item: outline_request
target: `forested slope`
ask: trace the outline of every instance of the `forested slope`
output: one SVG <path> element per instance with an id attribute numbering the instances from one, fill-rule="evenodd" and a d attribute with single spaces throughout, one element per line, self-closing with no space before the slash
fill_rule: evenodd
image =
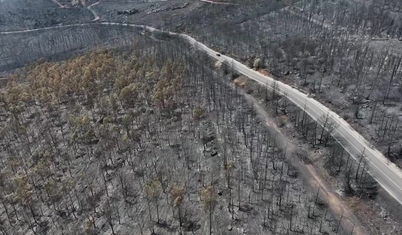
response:
<path id="1" fill-rule="evenodd" d="M 1 160 L 0 183 L 0 231 L 4 234 L 138 234 L 168 234 L 182 231 L 188 233 L 207 234 L 211 231 L 217 234 L 241 234 L 245 232 L 259 234 L 281 234 L 294 233 L 315 234 L 319 232 L 342 233 L 341 222 L 334 220 L 318 193 L 310 191 L 299 177 L 298 172 L 287 160 L 286 154 L 292 156 L 290 152 L 284 150 L 274 137 L 275 133 L 265 127 L 241 94 L 201 62 L 209 61 L 201 53 L 189 54 L 187 45 L 171 40 L 171 44 L 137 40 L 130 48 L 97 51 L 61 62 L 41 63 L 11 76 L 8 85 L 1 92 Z"/>
<path id="2" fill-rule="evenodd" d="M 386 0 L 382 1 L 302 1 L 298 2 L 284 1 L 258 1 L 249 4 L 231 5 L 205 5 L 186 18 L 190 24 L 182 26 L 188 32 L 201 41 L 221 52 L 240 59 L 251 67 L 258 61 L 258 69 L 266 68 L 267 72 L 278 79 L 311 95 L 339 114 L 392 161 L 401 166 L 402 150 L 400 123 L 402 90 L 401 71 L 401 42 L 397 39 L 401 36 L 400 5 L 398 1 Z M 169 22 L 174 27 L 175 22 Z"/>
<path id="3" fill-rule="evenodd" d="M 27 64 L 43 59 L 49 61 L 68 59 L 70 56 L 96 48 L 109 48 L 122 46 L 131 44 L 135 37 L 139 37 L 141 31 L 136 28 L 130 27 L 114 26 L 110 27 L 102 25 L 92 24 L 79 25 L 57 29 L 44 30 L 40 31 L 21 34 L 0 35 L 0 71 L 6 71 L 22 67 Z"/>
<path id="4" fill-rule="evenodd" d="M 46 27 L 62 24 L 68 24 L 91 21 L 93 18 L 92 14 L 84 8 L 75 7 L 69 8 L 60 8 L 56 3 L 51 0 L 2 0 L 0 3 L 0 31 L 7 31 L 19 29 Z"/>

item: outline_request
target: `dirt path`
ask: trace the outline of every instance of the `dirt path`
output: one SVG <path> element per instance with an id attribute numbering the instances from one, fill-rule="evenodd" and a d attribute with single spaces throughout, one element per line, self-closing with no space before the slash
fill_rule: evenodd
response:
<path id="1" fill-rule="evenodd" d="M 213 4 L 224 5 L 238 5 L 238 4 L 223 2 L 214 1 L 208 0 L 201 0 L 199 1 Z"/>
<path id="2" fill-rule="evenodd" d="M 67 8 L 67 7 L 56 0 L 51 0 L 61 8 Z"/>
<path id="3" fill-rule="evenodd" d="M 320 188 L 320 191 L 325 198 L 330 207 L 332 212 L 338 216 L 338 217 L 343 216 L 342 222 L 343 228 L 347 231 L 352 231 L 353 229 L 353 234 L 361 235 L 368 234 L 363 227 L 358 221 L 356 217 L 350 209 L 346 206 L 337 193 L 327 186 L 328 184 L 319 176 L 317 172 L 312 165 L 305 165 L 309 172 L 311 176 L 309 180 L 311 184 L 313 184 L 316 188 Z"/>
<path id="4" fill-rule="evenodd" d="M 291 162 L 299 169 L 304 180 L 306 180 L 309 184 L 315 191 L 320 190 L 320 194 L 327 203 L 334 217 L 338 219 L 342 216 L 342 220 L 341 225 L 343 229 L 346 234 L 351 234 L 353 230 L 353 235 L 364 235 L 368 234 L 351 210 L 347 206 L 340 197 L 332 188 L 328 187 L 328 183 L 323 179 L 321 178 L 320 174 L 316 171 L 312 165 L 304 164 L 299 158 L 292 157 Z M 280 130 L 272 118 L 252 95 L 244 94 L 247 100 L 253 103 L 255 109 L 260 116 L 264 119 L 266 124 L 278 132 L 278 136 L 286 146 L 288 150 L 294 151 L 299 148 Z"/>
<path id="5" fill-rule="evenodd" d="M 305 180 L 316 190 L 320 189 L 321 193 L 335 217 L 340 218 L 343 214 L 342 226 L 349 235 L 354 227 L 354 231 L 353 234 L 362 235 L 367 234 L 357 219 L 348 207 L 343 202 L 334 190 L 328 187 L 326 182 L 321 178 L 319 173 L 310 165 L 305 165 L 297 158 L 292 158 L 291 161 L 297 166 Z M 247 99 L 251 101 L 254 105 L 258 114 L 264 118 L 267 125 L 278 131 L 278 137 L 282 139 L 283 143 L 287 143 L 286 148 L 292 150 L 299 148 L 293 144 L 291 140 L 285 136 L 272 120 L 272 117 L 261 107 L 256 99 L 249 95 L 245 95 Z M 0 34 L 12 34 L 54 29 L 87 25 L 89 24 L 76 24 L 78 25 L 62 26 L 57 26 L 39 29 L 34 29 L 9 32 L 0 32 Z M 153 28 L 141 25 L 126 24 L 127 27 L 140 27 L 152 31 L 157 30 Z M 122 26 L 123 24 L 119 23 L 103 22 L 102 25 L 118 25 Z M 183 34 L 187 39 L 192 37 Z"/>
<path id="6" fill-rule="evenodd" d="M 92 9 L 92 7 L 99 4 L 101 2 L 99 1 L 97 2 L 92 4 L 87 7 L 88 10 L 92 12 L 90 13 L 92 13 L 94 17 L 93 21 L 97 21 L 100 20 L 100 16 Z"/>

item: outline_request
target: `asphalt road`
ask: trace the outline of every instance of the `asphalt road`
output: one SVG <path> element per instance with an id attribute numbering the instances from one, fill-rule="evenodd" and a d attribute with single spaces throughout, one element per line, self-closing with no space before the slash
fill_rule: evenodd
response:
<path id="1" fill-rule="evenodd" d="M 400 169 L 394 164 L 390 162 L 377 150 L 371 147 L 370 143 L 367 141 L 348 124 L 345 120 L 322 104 L 291 86 L 275 80 L 251 69 L 239 62 L 227 56 L 223 55 L 218 56 L 217 52 L 198 42 L 186 35 L 182 36 L 186 38 L 194 45 L 201 50 L 205 51 L 209 55 L 217 60 L 227 63 L 240 73 L 254 80 L 263 85 L 273 88 L 276 82 L 276 90 L 282 94 L 286 94 L 289 100 L 306 111 L 310 116 L 322 125 L 324 120 L 322 117 L 329 115 L 330 120 L 338 124 L 338 127 L 333 131 L 333 135 L 338 142 L 357 160 L 363 153 L 368 161 L 370 174 L 376 179 L 383 189 L 389 193 L 393 197 L 402 205 L 402 174 Z"/>
<path id="2" fill-rule="evenodd" d="M 345 149 L 356 159 L 363 153 L 368 161 L 370 174 L 375 178 L 385 191 L 386 191 L 402 205 L 402 174 L 400 169 L 394 164 L 388 161 L 378 150 L 371 148 L 371 145 L 344 120 L 325 106 L 317 101 L 296 89 L 293 88 L 288 85 L 275 80 L 251 69 L 239 62 L 225 55 L 220 55 L 215 51 L 191 37 L 185 34 L 181 34 L 163 31 L 144 25 L 127 24 L 107 22 L 103 22 L 98 24 L 109 26 L 119 26 L 139 28 L 149 31 L 165 32 L 173 35 L 177 35 L 185 39 L 194 47 L 205 52 L 210 56 L 219 61 L 228 63 L 238 72 L 256 81 L 261 84 L 273 88 L 275 83 L 276 89 L 279 93 L 286 94 L 289 100 L 303 109 L 313 118 L 322 124 L 322 117 L 328 115 L 333 122 L 336 122 L 339 126 L 334 130 L 333 135 Z M 74 27 L 81 27 L 90 25 L 92 24 L 76 24 L 74 25 L 57 26 L 38 29 L 33 29 L 8 32 L 0 32 L 0 35 L 25 33 L 32 32 L 37 32 L 56 29 Z"/>

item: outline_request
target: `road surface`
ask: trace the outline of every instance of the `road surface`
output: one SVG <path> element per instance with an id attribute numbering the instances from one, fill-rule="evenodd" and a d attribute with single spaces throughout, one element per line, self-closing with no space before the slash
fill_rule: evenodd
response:
<path id="1" fill-rule="evenodd" d="M 94 17 L 93 21 L 97 21 L 101 19 L 100 18 L 96 11 L 93 10 L 92 7 L 99 4 L 101 2 L 99 1 L 97 2 L 92 4 L 87 7 L 88 10 L 92 13 Z"/>
<path id="2" fill-rule="evenodd" d="M 321 123 L 321 117 L 328 114 L 333 122 L 340 124 L 334 131 L 333 135 L 338 142 L 355 158 L 359 157 L 363 152 L 369 164 L 370 173 L 377 181 L 385 191 L 386 191 L 402 205 L 402 175 L 401 171 L 395 164 L 391 163 L 377 150 L 370 147 L 371 145 L 344 120 L 325 106 L 312 98 L 282 82 L 276 81 L 272 78 L 264 75 L 251 69 L 239 62 L 227 56 L 219 54 L 218 57 L 218 52 L 197 41 L 189 35 L 170 32 L 159 30 L 149 26 L 141 25 L 106 22 L 94 24 L 89 23 L 49 27 L 45 28 L 6 32 L 0 32 L 0 35 L 28 33 L 56 29 L 74 27 L 82 27 L 92 25 L 100 25 L 138 28 L 152 32 L 154 31 L 163 32 L 179 36 L 187 40 L 193 47 L 205 52 L 210 56 L 216 60 L 230 64 L 236 71 L 265 86 L 272 88 L 276 82 L 277 91 L 283 94 L 286 94 L 289 100 L 306 111 L 311 117 Z"/>
<path id="3" fill-rule="evenodd" d="M 325 115 L 329 114 L 331 120 L 339 125 L 333 132 L 334 137 L 356 160 L 364 151 L 364 155 L 368 161 L 370 174 L 376 179 L 383 189 L 389 193 L 393 197 L 402 205 L 402 174 L 400 169 L 394 164 L 390 162 L 377 150 L 370 147 L 371 145 L 344 120 L 335 113 L 322 104 L 312 98 L 282 82 L 276 81 L 272 78 L 263 75 L 253 70 L 233 59 L 224 55 L 217 56 L 217 52 L 194 40 L 189 38 L 189 42 L 196 43 L 198 47 L 212 57 L 222 62 L 228 63 L 238 72 L 256 81 L 261 84 L 272 88 L 276 82 L 277 91 L 283 94 L 286 94 L 289 100 L 307 112 L 311 117 L 322 124 L 321 118 Z"/>
<path id="4" fill-rule="evenodd" d="M 225 2 L 222 2 L 209 0 L 200 0 L 201 2 L 212 3 L 210 4 L 225 5 L 239 5 L 237 4 Z"/>
<path id="5" fill-rule="evenodd" d="M 51 0 L 61 8 L 66 8 L 66 6 L 62 4 L 58 1 L 56 0 Z"/>

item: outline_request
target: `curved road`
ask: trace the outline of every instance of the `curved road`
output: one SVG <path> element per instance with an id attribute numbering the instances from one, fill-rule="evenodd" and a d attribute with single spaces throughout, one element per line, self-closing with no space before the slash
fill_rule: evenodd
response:
<path id="1" fill-rule="evenodd" d="M 94 17 L 93 21 L 97 21 L 101 19 L 100 18 L 98 14 L 92 9 L 92 7 L 99 4 L 101 2 L 99 1 L 97 2 L 92 4 L 87 7 L 88 10 L 92 13 Z"/>
<path id="2" fill-rule="evenodd" d="M 303 93 L 281 82 L 277 81 L 270 77 L 265 76 L 253 70 L 233 59 L 224 55 L 218 56 L 216 52 L 202 44 L 198 43 L 200 49 L 206 51 L 209 55 L 222 62 L 226 62 L 232 65 L 234 69 L 246 76 L 256 81 L 261 84 L 272 88 L 276 82 L 277 91 L 287 95 L 288 99 L 298 106 L 303 109 L 314 119 L 322 125 L 323 121 L 322 116 L 329 115 L 331 121 L 340 125 L 331 133 L 334 137 L 344 148 L 350 155 L 356 159 L 363 154 L 368 161 L 369 169 L 370 173 L 385 190 L 402 205 L 402 174 L 400 169 L 394 164 L 388 161 L 378 150 L 371 148 L 371 144 L 367 141 L 348 124 L 345 120 L 322 104 Z"/>
<path id="3" fill-rule="evenodd" d="M 402 205 L 402 174 L 400 169 L 394 164 L 389 162 L 378 150 L 371 148 L 371 145 L 344 120 L 335 113 L 322 104 L 296 89 L 295 89 L 284 83 L 277 81 L 270 77 L 261 74 L 251 69 L 239 62 L 227 56 L 222 55 L 203 44 L 197 41 L 189 35 L 170 32 L 159 30 L 149 26 L 108 22 L 102 22 L 94 24 L 89 23 L 60 26 L 9 32 L 0 32 L 0 35 L 17 34 L 42 31 L 56 29 L 74 27 L 81 27 L 93 25 L 120 26 L 144 29 L 151 32 L 155 31 L 168 33 L 171 35 L 176 35 L 185 39 L 194 47 L 205 52 L 210 56 L 219 61 L 228 63 L 236 70 L 240 73 L 248 77 L 269 88 L 273 88 L 275 84 L 278 92 L 286 94 L 289 100 L 306 111 L 310 116 L 321 124 L 323 115 L 329 115 L 330 119 L 339 125 L 332 134 L 337 140 L 355 159 L 363 154 L 368 161 L 371 175 L 375 178 L 382 187 L 385 190 Z"/>

